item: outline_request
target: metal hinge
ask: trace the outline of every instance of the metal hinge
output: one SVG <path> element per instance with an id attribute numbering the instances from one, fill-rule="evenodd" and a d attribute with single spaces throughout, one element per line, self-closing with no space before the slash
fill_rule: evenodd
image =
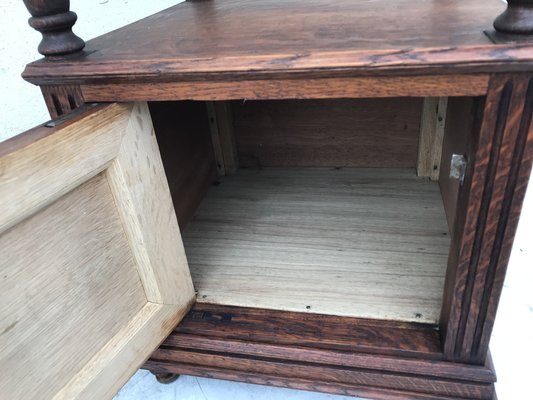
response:
<path id="1" fill-rule="evenodd" d="M 459 180 L 461 185 L 463 183 L 466 172 L 467 164 L 467 160 L 465 156 L 457 154 L 453 154 L 451 159 L 450 170 L 450 175 L 449 173 L 450 178 Z"/>
<path id="2" fill-rule="evenodd" d="M 49 121 L 44 124 L 44 127 L 50 128 L 54 128 L 72 119 L 76 116 L 85 113 L 89 110 L 99 105 L 99 103 L 85 103 L 85 104 L 69 112 Z"/>

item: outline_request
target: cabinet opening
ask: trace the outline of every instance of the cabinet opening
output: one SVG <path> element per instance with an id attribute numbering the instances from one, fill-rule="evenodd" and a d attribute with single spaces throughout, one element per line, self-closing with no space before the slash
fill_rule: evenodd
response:
<path id="1" fill-rule="evenodd" d="M 199 302 L 355 317 L 439 324 L 459 180 L 449 178 L 451 156 L 464 154 L 472 126 L 476 98 L 393 98 L 389 99 L 356 99 L 207 102 L 159 102 L 149 104 L 155 129 Z"/>

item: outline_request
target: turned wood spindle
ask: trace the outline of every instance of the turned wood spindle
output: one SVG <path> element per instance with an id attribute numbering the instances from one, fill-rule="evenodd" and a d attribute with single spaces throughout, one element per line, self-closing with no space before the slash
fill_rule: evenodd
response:
<path id="1" fill-rule="evenodd" d="M 510 34 L 523 35 L 533 35 L 533 0 L 507 0 L 508 4 L 507 9 L 499 16 L 494 20 L 494 28 L 499 32 Z"/>
<path id="2" fill-rule="evenodd" d="M 43 37 L 38 47 L 38 51 L 45 56 L 56 56 L 69 54 L 77 52 L 83 49 L 85 45 L 84 41 L 72 32 L 72 27 L 75 23 L 77 19 L 77 15 L 70 10 L 70 0 L 23 0 L 26 7 L 32 16 L 29 20 L 29 25 L 41 33 Z"/>

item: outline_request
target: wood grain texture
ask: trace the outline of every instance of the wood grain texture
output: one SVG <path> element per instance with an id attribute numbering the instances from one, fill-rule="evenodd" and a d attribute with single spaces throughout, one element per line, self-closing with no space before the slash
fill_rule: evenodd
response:
<path id="1" fill-rule="evenodd" d="M 38 47 L 38 51 L 45 56 L 55 56 L 73 53 L 82 50 L 86 43 L 72 32 L 72 27 L 75 23 L 77 19 L 77 15 L 70 10 L 70 0 L 24 0 L 24 4 L 32 16 L 28 22 L 33 28 L 42 33 L 43 38 Z"/>
<path id="2" fill-rule="evenodd" d="M 210 129 L 212 145 L 216 164 L 217 176 L 221 177 L 225 175 L 225 165 L 224 158 L 219 130 L 218 120 L 217 117 L 214 102 L 206 102 L 206 106 L 207 110 Z"/>
<path id="3" fill-rule="evenodd" d="M 85 102 L 85 101 L 81 92 L 81 88 L 77 85 L 42 85 L 41 89 L 45 102 L 51 118 L 56 118 L 68 113 L 82 106 Z"/>
<path id="4" fill-rule="evenodd" d="M 122 134 L 125 130 L 128 122 L 129 105 L 113 105 L 94 109 L 54 128 L 40 127 L 2 143 L 0 147 L 0 196 L 3 200 L 3 205 L 0 209 L 0 232 L 32 214 L 106 168 L 118 153 L 120 147 Z"/>
<path id="5" fill-rule="evenodd" d="M 285 387 L 301 390 L 330 393 L 339 395 L 352 396 L 377 400 L 449 400 L 474 399 L 470 397 L 452 397 L 405 390 L 398 390 L 374 387 L 365 385 L 345 384 L 337 382 L 332 383 L 327 381 L 295 378 L 287 378 L 283 376 L 253 373 L 240 371 L 234 371 L 228 368 L 221 369 L 204 366 L 150 360 L 145 366 L 154 371 L 182 374 L 249 383 L 263 385 Z M 494 400 L 494 386 L 486 388 L 482 388 L 490 395 L 482 400 Z M 471 395 L 465 391 L 466 396 Z M 286 368 L 292 368 L 289 364 Z"/>
<path id="6" fill-rule="evenodd" d="M 531 115 L 533 111 L 533 85 L 529 75 L 499 75 L 492 78 L 490 90 L 486 100 L 478 139 L 472 149 L 471 162 L 465 183 L 466 190 L 460 190 L 458 208 L 461 212 L 456 218 L 456 231 L 452 240 L 449 271 L 447 278 L 443 315 L 446 358 L 473 363 L 483 363 L 487 353 L 489 340 L 514 236 L 533 160 L 533 131 L 531 127 Z"/>
<path id="7" fill-rule="evenodd" d="M 183 317 L 188 310 L 189 306 L 177 309 L 174 305 L 157 304 L 148 302 L 138 313 L 131 318 L 127 325 L 94 356 L 78 374 L 74 376 L 62 390 L 55 396 L 53 400 L 81 399 L 89 400 L 98 399 L 112 399 L 119 390 L 138 369 L 140 365 L 159 344 L 162 340 Z"/>
<path id="8" fill-rule="evenodd" d="M 494 373 L 487 368 L 473 368 L 469 366 L 444 362 L 422 361 L 415 359 L 382 356 L 378 357 L 374 354 L 334 351 L 330 349 L 317 349 L 307 348 L 301 345 L 295 346 L 286 346 L 269 343 L 264 344 L 256 342 L 246 345 L 247 342 L 233 339 L 220 339 L 201 336 L 193 334 L 171 334 L 162 345 L 161 349 L 152 355 L 152 359 L 165 359 L 169 352 L 178 349 L 182 351 L 214 352 L 226 354 L 238 354 L 253 357 L 286 360 L 290 360 L 294 362 L 311 363 L 375 370 L 384 370 L 393 372 L 417 374 L 421 376 L 463 380 L 467 375 L 470 380 L 483 383 L 492 383 L 495 379 Z M 403 338 L 403 333 L 397 329 L 396 334 L 398 339 Z M 175 359 L 181 364 L 186 360 Z M 377 322 L 375 326 L 376 331 L 380 328 Z M 378 340 L 377 335 L 373 340 Z M 321 340 L 316 338 L 317 343 Z M 158 356 L 163 353 L 163 357 Z"/>
<path id="9" fill-rule="evenodd" d="M 144 305 L 146 300 L 130 249 L 127 243 L 107 180 L 100 174 L 61 198 L 49 206 L 1 235 L 0 242 L 3 254 L 0 266 L 2 273 L 0 318 L 0 359 L 4 370 L 0 377 L 0 391 L 3 397 L 14 399 L 52 399 L 63 386 L 89 362 L 95 353 L 117 334 Z"/>
<path id="10" fill-rule="evenodd" d="M 246 356 L 234 357 L 230 355 L 207 352 L 193 352 L 176 349 L 168 350 L 163 348 L 158 350 L 151 356 L 153 360 L 182 363 L 186 365 L 197 365 L 212 368 L 222 369 L 227 368 L 236 372 L 262 374 L 269 376 L 276 375 L 282 370 L 287 378 L 296 379 L 304 379 L 312 381 L 325 381 L 333 383 L 346 384 L 356 386 L 368 386 L 379 389 L 401 389 L 412 392 L 427 393 L 434 395 L 446 396 L 450 398 L 486 399 L 491 397 L 493 390 L 492 384 L 484 384 L 465 382 L 455 382 L 445 379 L 423 377 L 363 370 L 354 368 L 317 366 L 313 364 L 244 357 Z"/>
<path id="11" fill-rule="evenodd" d="M 438 180 L 441 163 L 442 148 L 445 126 L 448 97 L 429 97 L 424 99 L 420 127 L 420 137 L 418 145 L 417 175 L 421 177 L 428 177 L 432 180 Z"/>
<path id="12" fill-rule="evenodd" d="M 251 100 L 282 99 L 372 98 L 409 96 L 413 97 L 482 95 L 486 93 L 488 82 L 488 75 L 484 74 L 470 75 L 410 76 L 348 77 L 344 78 L 327 76 L 321 78 L 275 79 L 269 76 L 259 79 L 232 78 L 227 80 L 225 75 L 214 76 L 212 80 L 183 82 L 170 82 L 144 83 L 136 78 L 136 83 L 127 82 L 119 83 L 115 81 L 101 83 L 85 82 L 81 85 L 83 96 L 89 101 L 118 101 L 197 100 L 209 101 L 245 99 Z M 65 82 L 70 79 L 65 76 Z"/>
<path id="13" fill-rule="evenodd" d="M 447 114 L 442 147 L 441 166 L 439 172 L 439 184 L 449 228 L 452 233 L 454 224 L 460 185 L 460 181 L 456 179 L 450 178 L 451 159 L 453 154 L 466 155 L 469 153 L 467 145 L 472 142 L 472 137 L 478 132 L 473 122 L 479 120 L 476 114 L 480 111 L 480 103 L 482 102 L 480 98 L 460 97 L 448 98 Z"/>
<path id="14" fill-rule="evenodd" d="M 124 228 L 137 262 L 137 267 L 149 302 L 165 304 L 186 304 L 195 296 L 181 236 L 167 183 L 152 124 L 147 103 L 137 103 L 133 107 L 124 135 L 119 153 L 106 171 L 123 222 Z"/>
<path id="15" fill-rule="evenodd" d="M 145 366 L 153 371 L 171 371 L 202 376 L 219 376 L 240 381 L 252 381 L 256 383 L 291 387 L 294 382 L 308 381 L 300 389 L 331 392 L 336 389 L 344 393 L 353 393 L 363 387 L 373 396 L 388 386 L 387 395 L 394 393 L 402 398 L 477 398 L 481 392 L 490 396 L 495 376 L 490 364 L 483 366 L 471 366 L 440 361 L 441 353 L 430 350 L 433 346 L 440 348 L 438 332 L 426 325 L 287 312 L 281 313 L 271 310 L 196 304 L 189 314 L 153 355 Z M 461 396 L 438 396 L 432 391 L 439 387 L 445 391 L 461 393 Z M 361 386 L 362 382 L 374 382 L 374 387 Z"/>
<path id="16" fill-rule="evenodd" d="M 205 104 L 198 102 L 185 102 L 154 102 L 149 105 L 158 144 L 179 225 L 182 230 L 186 227 L 210 186 L 215 179 L 215 164 Z"/>
<path id="17" fill-rule="evenodd" d="M 360 317 L 437 323 L 439 316 L 449 242 L 445 217 L 437 185 L 416 177 L 413 170 L 375 169 L 293 169 L 240 170 L 235 176 L 226 177 L 219 186 L 213 186 L 184 234 L 184 242 L 199 302 Z"/>
<path id="18" fill-rule="evenodd" d="M 233 102 L 234 125 L 241 166 L 254 168 L 267 167 L 292 167 L 296 166 L 317 167 L 321 166 L 334 167 L 365 167 L 414 168 L 416 164 L 416 156 L 418 143 L 421 106 L 420 99 L 399 98 L 401 99 L 366 99 L 259 101 Z"/>
<path id="19" fill-rule="evenodd" d="M 4 143 L 0 146 L 0 194 L 7 200 L 0 216 L 0 240 L 5 257 L 0 262 L 2 277 L 0 316 L 0 358 L 10 373 L 0 376 L 0 391 L 12 399 L 27 398 L 82 399 L 111 398 L 187 312 L 194 298 L 194 294 L 173 209 L 146 104 L 101 106 L 54 122 L 55 128 L 38 128 Z"/>
<path id="20" fill-rule="evenodd" d="M 206 103 L 211 133 L 212 143 L 215 156 L 218 176 L 230 175 L 235 173 L 239 165 L 237 149 L 234 131 L 233 115 L 230 102 L 224 101 L 216 101 L 218 102 L 207 101 Z"/>
<path id="21" fill-rule="evenodd" d="M 338 353 L 345 353 L 348 358 L 356 353 L 400 356 L 404 358 L 440 360 L 442 356 L 440 337 L 434 326 L 416 323 L 344 317 L 311 313 L 301 313 L 254 308 L 248 308 L 196 303 L 193 309 L 165 342 L 171 346 L 186 347 L 178 344 L 189 338 L 206 337 L 217 341 L 218 345 L 233 340 L 245 343 L 249 340 L 255 344 L 274 345 L 315 350 L 334 351 Z M 332 364 L 340 363 L 340 358 Z M 247 351 L 242 348 L 238 351 Z M 487 378 L 479 378 L 483 381 Z"/>
<path id="22" fill-rule="evenodd" d="M 507 0 L 507 9 L 495 19 L 493 26 L 499 33 L 515 35 L 524 38 L 524 40 L 531 40 L 533 33 L 533 1 L 529 0 Z"/>
<path id="23" fill-rule="evenodd" d="M 99 82 L 135 79 L 154 82 L 210 79 L 219 74 L 231 74 L 231 78 L 251 78 L 268 75 L 276 79 L 295 74 L 307 74 L 330 77 L 334 74 L 361 75 L 407 74 L 482 72 L 516 69 L 526 70 L 531 68 L 533 58 L 530 46 L 513 44 L 495 45 L 483 34 L 483 30 L 490 28 L 494 17 L 503 11 L 504 4 L 496 0 L 470 0 L 420 1 L 413 5 L 410 0 L 398 0 L 392 5 L 386 0 L 350 1 L 298 0 L 287 2 L 272 0 L 249 1 L 243 0 L 186 2 L 88 42 L 84 53 L 76 58 L 35 62 L 26 68 L 24 77 L 34 83 Z"/>

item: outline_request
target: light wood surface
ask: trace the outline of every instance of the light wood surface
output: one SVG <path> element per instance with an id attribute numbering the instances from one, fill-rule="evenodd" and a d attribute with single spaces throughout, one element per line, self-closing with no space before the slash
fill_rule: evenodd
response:
<path id="1" fill-rule="evenodd" d="M 208 101 L 206 104 L 208 118 L 210 130 L 211 138 L 212 145 L 215 159 L 216 166 L 217 176 L 220 177 L 225 175 L 225 167 L 224 156 L 222 151 L 222 147 L 221 140 L 218 123 L 215 106 L 214 102 Z"/>
<path id="2" fill-rule="evenodd" d="M 420 137 L 418 147 L 417 175 L 421 177 L 428 177 L 432 180 L 438 180 L 440 170 L 444 131 L 445 127 L 448 97 L 428 97 L 424 99 L 420 127 Z"/>
<path id="3" fill-rule="evenodd" d="M 449 243 L 446 221 L 437 183 L 415 177 L 414 169 L 272 169 L 261 170 L 239 170 L 236 175 L 224 178 L 220 185 L 212 188 L 184 233 L 184 242 L 199 302 L 349 316 L 435 323 L 439 317 Z"/>
<path id="4" fill-rule="evenodd" d="M 39 127 L 0 145 L 0 193 L 5 204 L 0 215 L 0 277 L 0 363 L 4 367 L 0 379 L 0 397 L 12 399 L 110 399 L 184 316 L 194 299 L 194 292 L 147 105 L 137 104 L 101 106 L 72 117 L 52 128 Z"/>
<path id="5" fill-rule="evenodd" d="M 59 126 L 60 135 L 51 128 L 39 128 L 4 143 L 0 147 L 11 152 L 0 157 L 0 196 L 2 203 L 0 210 L 0 232 L 32 214 L 106 168 L 119 151 L 122 133 L 126 130 L 129 113 L 129 105 L 116 105 L 98 109 L 83 118 L 83 122 L 68 124 L 64 127 Z M 17 142 L 24 146 L 16 151 L 11 151 L 11 142 Z M 32 137 L 26 144 L 24 136 Z"/>

